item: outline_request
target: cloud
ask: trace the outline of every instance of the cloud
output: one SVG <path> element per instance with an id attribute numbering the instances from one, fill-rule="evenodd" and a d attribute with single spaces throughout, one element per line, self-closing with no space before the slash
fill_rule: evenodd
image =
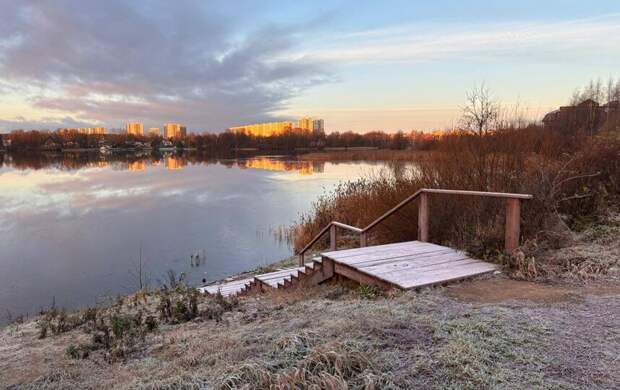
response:
<path id="1" fill-rule="evenodd" d="M 93 124 L 90 122 L 77 120 L 70 116 L 60 118 L 50 117 L 43 117 L 39 119 L 29 119 L 19 115 L 18 117 L 10 119 L 0 119 L 0 129 L 15 130 L 19 129 L 22 130 L 53 130 L 67 127 L 71 128 L 80 127 L 87 127 Z"/>
<path id="2" fill-rule="evenodd" d="M 534 56 L 549 60 L 560 60 L 568 58 L 579 58 L 586 53 L 597 53 L 620 49 L 620 41 L 612 38 L 620 35 L 620 14 L 612 14 L 608 16 L 560 22 L 523 22 L 467 25 L 451 24 L 433 25 L 423 24 L 392 26 L 387 28 L 357 31 L 343 35 L 338 38 L 330 40 L 329 44 L 307 48 L 294 54 L 292 58 L 314 58 L 321 61 L 357 63 L 425 62 L 452 59 L 476 59 L 525 58 L 530 59 Z"/>
<path id="3" fill-rule="evenodd" d="M 273 60 L 294 47 L 296 30 L 285 26 L 269 25 L 241 28 L 245 18 L 237 18 L 233 10 L 198 1 L 154 1 L 142 3 L 113 0 L 98 2 L 61 0 L 53 2 L 33 1 L 18 2 L 2 1 L 3 21 L 0 25 L 0 86 L 30 91 L 25 97 L 33 107 L 62 116 L 70 113 L 78 122 L 96 122 L 115 127 L 128 120 L 139 120 L 154 124 L 179 120 L 195 130 L 219 130 L 235 124 L 268 118 L 304 87 L 324 82 L 326 71 L 317 61 L 287 59 Z M 5 120 L 0 127 L 12 125 Z"/>

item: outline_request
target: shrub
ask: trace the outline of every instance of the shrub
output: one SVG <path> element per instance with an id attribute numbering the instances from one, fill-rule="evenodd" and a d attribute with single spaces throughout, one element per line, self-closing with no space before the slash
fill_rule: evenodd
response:
<path id="1" fill-rule="evenodd" d="M 358 293 L 361 299 L 373 300 L 382 295 L 382 293 L 380 289 L 375 286 L 369 285 L 361 285 L 358 289 Z"/>
<path id="2" fill-rule="evenodd" d="M 524 201 L 522 209 L 522 241 L 545 238 L 555 231 L 555 239 L 547 242 L 550 246 L 560 244 L 567 228 L 577 228 L 583 218 L 595 219 L 607 209 L 609 204 L 619 204 L 620 184 L 620 142 L 599 139 L 576 134 L 555 133 L 538 127 L 530 127 L 522 130 L 503 130 L 481 136 L 455 132 L 444 137 L 437 144 L 437 148 L 405 172 L 398 175 L 371 176 L 340 184 L 334 191 L 324 194 L 314 203 L 311 211 L 301 217 L 291 229 L 295 248 L 299 250 L 326 225 L 333 220 L 363 228 L 398 203 L 421 188 L 435 188 L 528 193 L 535 195 L 533 200 Z M 430 239 L 434 242 L 467 250 L 476 256 L 489 258 L 503 250 L 505 201 L 492 198 L 431 194 L 430 199 Z M 417 203 L 413 202 L 374 228 L 370 233 L 369 242 L 375 244 L 414 240 L 417 236 Z M 340 234 L 338 246 L 357 245 L 359 237 Z M 323 239 L 316 244 L 327 246 L 327 240 Z"/>

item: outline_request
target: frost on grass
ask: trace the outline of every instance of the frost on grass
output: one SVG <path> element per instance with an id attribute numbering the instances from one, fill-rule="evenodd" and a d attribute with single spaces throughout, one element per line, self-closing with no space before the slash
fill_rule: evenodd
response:
<path id="1" fill-rule="evenodd" d="M 119 388 L 132 389 L 275 388 L 330 389 L 363 388 L 369 389 L 454 388 L 486 389 L 515 387 L 530 388 L 610 388 L 620 381 L 619 370 L 613 370 L 620 347 L 620 289 L 601 295 L 583 295 L 581 299 L 539 301 L 518 300 L 466 303 L 453 296 L 448 287 L 367 297 L 364 290 L 327 285 L 289 294 L 270 294 L 242 299 L 230 305 L 218 316 L 200 315 L 213 305 L 221 305 L 217 298 L 198 297 L 197 317 L 183 323 L 184 310 L 166 320 L 167 311 L 158 316 L 160 297 L 148 297 L 147 303 L 128 300 L 123 304 L 143 311 L 143 316 L 156 315 L 160 324 L 147 332 L 122 358 L 108 359 L 106 349 L 91 350 L 87 357 L 69 345 L 89 345 L 93 328 L 88 323 L 59 334 L 50 333 L 41 340 L 33 323 L 22 324 L 19 333 L 3 331 L 0 337 L 0 384 L 17 388 Z M 129 314 L 127 306 L 113 309 Z"/>

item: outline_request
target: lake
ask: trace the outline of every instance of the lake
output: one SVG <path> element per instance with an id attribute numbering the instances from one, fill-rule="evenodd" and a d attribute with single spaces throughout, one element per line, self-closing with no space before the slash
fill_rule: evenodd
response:
<path id="1" fill-rule="evenodd" d="M 0 316 L 34 313 L 55 303 L 57 307 L 75 308 L 95 304 L 107 298 L 137 290 L 139 286 L 139 267 L 142 262 L 143 282 L 156 288 L 168 270 L 186 274 L 188 284 L 199 285 L 203 279 L 213 281 L 291 256 L 294 250 L 275 234 L 282 226 L 288 226 L 311 207 L 313 201 L 340 182 L 384 170 L 385 164 L 373 162 L 318 162 L 299 160 L 293 157 L 264 156 L 218 159 L 188 154 L 109 156 L 73 154 L 68 155 L 28 157 L 0 157 Z"/>

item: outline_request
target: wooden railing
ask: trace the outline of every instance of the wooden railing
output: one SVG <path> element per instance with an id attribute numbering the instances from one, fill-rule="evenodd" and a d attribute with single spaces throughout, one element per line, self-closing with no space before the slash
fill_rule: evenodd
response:
<path id="1" fill-rule="evenodd" d="M 405 199 L 364 228 L 360 228 L 335 221 L 331 222 L 326 226 L 298 253 L 300 266 L 303 266 L 305 253 L 320 239 L 329 231 L 330 235 L 330 251 L 337 250 L 337 228 L 348 230 L 358 234 L 360 238 L 360 247 L 365 247 L 367 243 L 368 233 L 377 225 L 417 198 L 419 198 L 418 213 L 418 241 L 428 242 L 429 238 L 429 205 L 428 198 L 429 194 L 442 194 L 506 198 L 505 244 L 504 251 L 510 255 L 519 245 L 520 229 L 520 204 L 521 200 L 533 199 L 533 195 L 525 194 L 459 190 L 434 189 L 420 189 Z"/>

